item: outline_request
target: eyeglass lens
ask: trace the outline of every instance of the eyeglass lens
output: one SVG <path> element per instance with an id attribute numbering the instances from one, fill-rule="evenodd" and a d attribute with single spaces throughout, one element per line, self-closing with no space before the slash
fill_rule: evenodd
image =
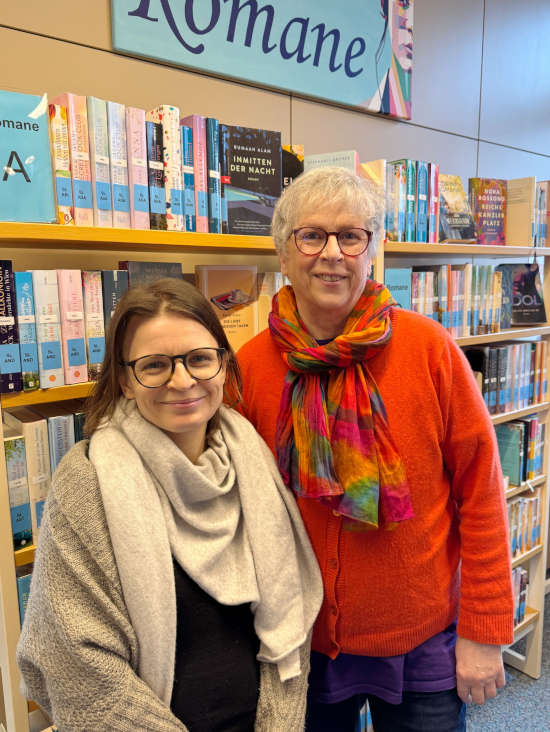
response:
<path id="1" fill-rule="evenodd" d="M 303 254 L 315 254 L 320 252 L 324 247 L 328 239 L 329 234 L 324 229 L 313 227 L 303 227 L 294 231 L 295 240 L 298 248 Z M 369 244 L 370 236 L 369 232 L 360 228 L 349 228 L 341 231 L 337 233 L 337 238 L 340 249 L 343 253 L 351 255 L 357 255 L 363 253 Z"/>
<path id="2" fill-rule="evenodd" d="M 194 378 L 200 380 L 207 380 L 213 378 L 220 371 L 222 362 L 221 354 L 214 348 L 204 348 L 191 350 L 186 354 L 178 356 L 156 355 L 145 356 L 135 361 L 134 372 L 137 379 L 144 386 L 153 387 L 163 385 L 169 381 L 175 367 L 175 359 L 181 359 L 188 373 Z"/>

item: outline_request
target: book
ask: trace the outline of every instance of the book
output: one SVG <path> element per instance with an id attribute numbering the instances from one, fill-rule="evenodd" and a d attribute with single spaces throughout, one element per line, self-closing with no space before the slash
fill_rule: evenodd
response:
<path id="1" fill-rule="evenodd" d="M 82 282 L 84 313 L 85 332 L 88 376 L 91 381 L 98 379 L 105 353 L 105 324 L 103 308 L 102 285 L 101 271 L 82 271 Z"/>
<path id="2" fill-rule="evenodd" d="M 415 229 L 415 240 L 418 242 L 428 242 L 428 208 L 429 186 L 429 163 L 422 161 L 416 161 L 416 191 L 415 206 L 416 210 Z"/>
<path id="3" fill-rule="evenodd" d="M 163 157 L 167 229 L 173 231 L 184 231 L 182 160 L 181 149 L 180 112 L 178 107 L 163 104 L 158 106 L 146 113 L 146 120 L 162 124 L 162 147 Z"/>
<path id="4" fill-rule="evenodd" d="M 524 440 L 525 424 L 513 421 L 495 425 L 498 446 L 502 470 L 504 474 L 508 475 L 510 480 L 510 485 L 519 486 L 522 482 L 522 472 L 524 452 Z"/>
<path id="5" fill-rule="evenodd" d="M 193 129 L 191 126 L 181 125 L 182 143 L 182 159 L 184 207 L 185 227 L 185 231 L 196 231 L 196 217 L 195 194 L 194 171 L 193 142 Z M 221 182 L 220 185 L 220 218 L 222 218 L 221 197 Z"/>
<path id="6" fill-rule="evenodd" d="M 404 233 L 405 241 L 415 241 L 416 233 L 416 161 L 409 159 L 402 159 L 400 160 L 391 161 L 391 164 L 399 169 L 399 174 L 401 177 L 404 169 L 405 183 L 405 199 L 404 220 L 405 226 Z"/>
<path id="7" fill-rule="evenodd" d="M 394 268 L 389 267 L 385 269 L 384 282 L 397 304 L 403 308 L 411 310 L 411 283 L 412 267 Z"/>
<path id="8" fill-rule="evenodd" d="M 74 434 L 74 422 L 72 413 L 66 405 L 62 403 L 44 403 L 46 404 L 33 405 L 32 410 L 40 417 L 46 420 L 48 432 L 48 440 L 51 474 L 53 475 L 59 463 L 64 456 L 75 443 Z"/>
<path id="9" fill-rule="evenodd" d="M 157 262 L 153 261 L 149 262 L 139 261 L 118 261 L 119 270 L 125 270 L 128 274 L 128 287 L 145 286 L 156 280 L 167 277 L 173 277 L 181 279 L 182 275 L 181 263 L 177 262 Z"/>
<path id="10" fill-rule="evenodd" d="M 548 220 L 550 205 L 550 181 L 536 181 L 536 188 L 535 217 L 535 246 L 540 247 L 546 247 L 548 239 Z"/>
<path id="11" fill-rule="evenodd" d="M 64 385 L 64 375 L 61 344 L 61 329 L 57 277 L 56 270 L 31 270 L 35 305 L 35 311 L 39 366 L 40 387 L 44 389 Z"/>
<path id="12" fill-rule="evenodd" d="M 430 161 L 428 168 L 428 243 L 437 243 L 439 240 L 439 165 Z"/>
<path id="13" fill-rule="evenodd" d="M 475 225 L 466 194 L 460 176 L 440 173 L 439 180 L 440 226 L 439 237 L 440 241 L 470 242 L 475 244 Z"/>
<path id="14" fill-rule="evenodd" d="M 0 149 L 0 221 L 11 221 L 53 223 L 57 221 L 53 174 L 51 161 L 47 96 L 38 96 L 0 90 L 0 122 L 1 126 Z"/>
<path id="15" fill-rule="evenodd" d="M 257 277 L 257 265 L 195 265 L 196 285 L 205 296 L 213 304 L 215 312 L 222 324 L 232 348 L 236 351 L 258 332 Z"/>
<path id="16" fill-rule="evenodd" d="M 165 193 L 164 175 L 163 152 L 163 145 L 162 124 L 146 121 L 147 161 L 150 215 L 150 228 L 157 230 L 167 230 L 166 200 Z"/>
<path id="17" fill-rule="evenodd" d="M 93 226 L 93 200 L 89 145 L 89 137 L 86 96 L 69 93 L 60 95 L 52 100 L 53 103 L 65 107 L 67 111 L 69 144 L 72 184 L 74 223 L 79 226 Z"/>
<path id="18" fill-rule="evenodd" d="M 507 195 L 506 180 L 474 177 L 469 179 L 469 202 L 475 224 L 476 242 L 481 245 L 502 245 L 506 244 L 505 235 L 505 220 Z"/>
<path id="19" fill-rule="evenodd" d="M 102 270 L 101 274 L 102 278 L 102 292 L 105 332 L 107 329 L 117 304 L 128 288 L 128 272 L 124 270 Z"/>
<path id="20" fill-rule="evenodd" d="M 258 273 L 257 284 L 258 297 L 257 301 L 258 319 L 258 333 L 268 327 L 268 318 L 272 308 L 272 301 L 274 296 L 283 285 L 283 279 L 282 272 L 268 272 Z"/>
<path id="21" fill-rule="evenodd" d="M 208 229 L 210 233 L 222 233 L 221 204 L 220 175 L 219 142 L 219 119 L 208 117 L 206 119 L 206 140 L 207 162 L 208 179 L 207 183 L 208 189 Z"/>
<path id="22" fill-rule="evenodd" d="M 74 225 L 74 215 L 72 183 L 68 129 L 67 109 L 60 104 L 48 104 L 50 131 L 51 155 L 55 185 L 57 218 L 59 224 L 66 225 Z"/>
<path id="23" fill-rule="evenodd" d="M 128 159 L 126 129 L 126 118 L 125 105 L 107 100 L 107 114 L 109 138 L 109 146 L 113 219 L 113 227 L 118 228 L 131 228 L 131 223 L 128 172 Z"/>
<path id="24" fill-rule="evenodd" d="M 57 269 L 57 275 L 60 312 L 64 376 L 66 384 L 76 384 L 88 381 L 85 335 L 84 310 L 81 271 L 74 269 Z"/>
<path id="25" fill-rule="evenodd" d="M 22 567 L 17 569 L 16 574 L 18 601 L 20 623 L 22 627 L 30 593 L 32 575 L 32 571 L 27 567 Z"/>
<path id="26" fill-rule="evenodd" d="M 87 96 L 87 109 L 90 152 L 90 163 L 92 183 L 92 194 L 94 225 L 102 227 L 113 227 L 113 221 L 110 162 L 108 122 L 107 121 L 107 106 L 105 101 L 95 97 Z"/>
<path id="27" fill-rule="evenodd" d="M 145 110 L 128 106 L 125 111 L 126 123 L 127 154 L 128 166 L 128 179 L 130 203 L 130 211 L 131 227 L 135 229 L 146 230 L 150 228 L 149 211 L 149 200 L 147 162 L 147 148 L 145 124 Z"/>
<path id="28" fill-rule="evenodd" d="M 304 144 L 291 144 L 289 145 L 282 145 L 282 189 L 286 188 L 299 175 L 304 171 Z"/>
<path id="29" fill-rule="evenodd" d="M 405 241 L 405 232 L 406 228 L 405 223 L 407 203 L 407 186 L 406 165 L 402 162 L 387 162 L 386 178 L 387 186 L 386 209 L 386 226 L 387 238 L 391 241 Z"/>
<path id="30" fill-rule="evenodd" d="M 358 175 L 363 178 L 369 181 L 380 193 L 384 193 L 386 186 L 386 171 L 387 163 L 385 159 L 377 159 L 375 160 L 359 163 L 358 168 Z"/>
<path id="31" fill-rule="evenodd" d="M 506 181 L 506 192 L 507 200 L 505 218 L 505 237 L 506 245 L 519 246 L 533 246 L 535 230 L 535 204 L 536 182 L 535 177 L 524 177 L 526 178 L 511 179 Z"/>
<path id="32" fill-rule="evenodd" d="M 9 408 L 3 411 L 3 418 L 6 424 L 23 436 L 25 443 L 26 463 L 30 508 L 31 523 L 33 540 L 37 542 L 46 497 L 51 485 L 51 473 L 49 449 L 49 440 L 46 420 L 27 407 L 23 406 Z"/>
<path id="33" fill-rule="evenodd" d="M 534 263 L 512 263 L 500 264 L 496 269 L 502 273 L 502 305 L 500 319 L 500 328 L 508 328 L 518 325 L 541 324 L 546 323 L 546 314 L 538 264 Z"/>
<path id="34" fill-rule="evenodd" d="M 16 316 L 16 297 L 12 265 L 11 260 L 0 260 L 0 393 L 11 393 L 21 391 L 22 387 L 21 364 L 18 322 Z"/>
<path id="35" fill-rule="evenodd" d="M 195 207 L 195 224 L 197 232 L 208 232 L 208 170 L 206 124 L 206 117 L 196 114 L 191 114 L 181 119 L 180 125 L 192 128 L 194 183 Z M 223 218 L 223 205 L 221 199 L 221 185 L 220 187 L 220 214 Z M 221 130 L 218 126 L 218 135 Z"/>
<path id="36" fill-rule="evenodd" d="M 14 277 L 16 304 L 17 320 L 19 332 L 19 344 L 21 371 L 22 390 L 26 392 L 37 390 L 39 386 L 39 375 L 38 352 L 34 298 L 32 283 L 32 274 L 28 272 L 14 272 Z"/>
<path id="37" fill-rule="evenodd" d="M 269 235 L 273 210 L 282 190 L 281 167 L 281 132 L 238 126 L 220 124 L 220 164 L 228 217 L 228 233 L 247 235 Z"/>
<path id="38" fill-rule="evenodd" d="M 359 156 L 357 150 L 345 150 L 341 151 L 313 154 L 304 155 L 303 162 L 304 173 L 316 167 L 344 167 L 358 174 L 359 164 Z"/>
<path id="39" fill-rule="evenodd" d="M 32 530 L 26 462 L 25 442 L 23 436 L 16 430 L 6 425 L 3 430 L 4 434 L 3 438 L 7 480 L 7 487 L 9 499 L 13 545 L 15 551 L 32 543 Z"/>

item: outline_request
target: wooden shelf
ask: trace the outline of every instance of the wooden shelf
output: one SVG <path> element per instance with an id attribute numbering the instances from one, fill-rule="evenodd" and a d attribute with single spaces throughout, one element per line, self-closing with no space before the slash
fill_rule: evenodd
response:
<path id="1" fill-rule="evenodd" d="M 478 345 L 495 342 L 546 335 L 550 333 L 550 324 L 545 324 L 520 328 L 508 329 L 494 333 L 480 335 L 456 337 L 456 342 L 459 346 Z"/>
<path id="2" fill-rule="evenodd" d="M 527 606 L 525 612 L 524 619 L 514 627 L 514 634 L 516 638 L 519 634 L 523 635 L 526 628 L 532 625 L 536 622 L 539 617 L 539 612 Z"/>
<path id="3" fill-rule="evenodd" d="M 518 486 L 510 486 L 505 492 L 505 498 L 508 499 L 515 496 L 526 492 L 532 490 L 530 489 L 544 484 L 547 479 L 547 475 L 540 475 Z"/>
<path id="4" fill-rule="evenodd" d="M 189 251 L 199 251 L 203 252 L 219 250 L 249 253 L 257 253 L 276 254 L 272 238 L 268 236 L 240 236 L 236 235 L 187 232 L 169 232 L 165 231 L 66 226 L 55 224 L 40 224 L 0 222 L 0 246 L 8 246 L 12 249 L 17 248 L 31 248 L 94 250 L 117 250 L 159 252 L 171 252 L 179 248 Z"/>
<path id="5" fill-rule="evenodd" d="M 21 567 L 33 563 L 36 549 L 34 544 L 25 547 L 14 552 L 15 559 L 15 563 L 16 567 Z"/>
<path id="6" fill-rule="evenodd" d="M 70 399 L 86 398 L 92 391 L 95 382 L 86 382 L 80 384 L 57 387 L 49 389 L 41 389 L 30 392 L 19 392 L 12 394 L 1 394 L 1 407 L 6 408 L 41 404 L 62 401 Z"/>
<path id="7" fill-rule="evenodd" d="M 550 402 L 543 402 L 530 405 L 524 408 L 500 414 L 491 415 L 492 424 L 499 424 L 505 422 L 514 420 L 528 415 L 545 411 L 550 407 Z"/>
<path id="8" fill-rule="evenodd" d="M 385 242 L 384 248 L 385 253 L 395 253 L 408 255 L 429 254 L 438 254 L 446 256 L 450 254 L 466 254 L 474 256 L 493 256 L 497 257 L 522 256 L 530 258 L 534 255 L 550 256 L 550 248 L 546 247 L 516 246 L 492 246 L 462 243 L 431 243 L 433 244 L 414 242 Z"/>
<path id="9" fill-rule="evenodd" d="M 544 545 L 540 544 L 530 550 L 521 554 L 521 555 L 512 558 L 512 567 L 514 568 L 523 564 L 527 561 L 538 555 L 542 553 L 544 549 Z"/>

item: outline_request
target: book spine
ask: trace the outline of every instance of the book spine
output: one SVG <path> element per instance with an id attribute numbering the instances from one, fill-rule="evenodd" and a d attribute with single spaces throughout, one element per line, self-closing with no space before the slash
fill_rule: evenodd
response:
<path id="1" fill-rule="evenodd" d="M 47 418 L 49 441 L 51 470 L 53 474 L 64 456 L 75 443 L 74 434 L 74 423 L 72 414 L 61 414 L 63 415 L 52 416 Z"/>
<path id="2" fill-rule="evenodd" d="M 106 101 L 88 95 L 87 100 L 87 106 L 90 152 L 90 161 L 92 181 L 92 192 L 94 225 L 101 227 L 112 227 L 113 223 L 109 143 L 109 138 Z"/>
<path id="3" fill-rule="evenodd" d="M 184 186 L 184 205 L 185 227 L 186 231 L 196 231 L 196 218 L 195 195 L 193 146 L 193 130 L 191 126 L 181 125 L 182 143 L 182 167 Z"/>
<path id="4" fill-rule="evenodd" d="M 14 393 L 22 390 L 21 365 L 18 326 L 16 315 L 16 300 L 12 264 L 11 260 L 0 260 L 0 393 Z"/>
<path id="5" fill-rule="evenodd" d="M 30 594 L 32 572 L 27 570 L 25 574 L 19 575 L 17 577 L 17 583 L 18 601 L 20 624 L 22 627 Z"/>
<path id="6" fill-rule="evenodd" d="M 84 312 L 82 293 L 81 270 L 57 269 L 63 356 L 65 383 L 70 384 L 82 383 L 88 381 L 85 339 Z"/>
<path id="7" fill-rule="evenodd" d="M 67 107 L 51 103 L 49 107 L 50 139 L 52 161 L 56 190 L 56 206 L 58 222 L 63 225 L 74 225 L 74 213 L 71 172 L 67 115 Z"/>
<path id="8" fill-rule="evenodd" d="M 406 165 L 402 162 L 393 163 L 395 182 L 395 198 L 394 202 L 395 206 L 394 210 L 395 226 L 395 232 L 396 240 L 401 242 L 406 240 L 406 223 L 407 201 L 407 172 Z"/>
<path id="9" fill-rule="evenodd" d="M 428 242 L 428 202 L 429 190 L 428 163 L 423 161 L 416 161 L 416 168 L 416 241 L 421 242 Z"/>
<path id="10" fill-rule="evenodd" d="M 209 223 L 209 232 L 214 233 L 221 233 L 221 205 L 220 182 L 219 138 L 219 121 L 214 118 L 206 118 L 206 137 L 208 180 L 208 201 Z"/>
<path id="11" fill-rule="evenodd" d="M 22 436 L 4 438 L 4 447 L 11 521 L 12 529 L 13 545 L 15 550 L 22 548 L 32 542 L 32 530 L 26 462 L 25 442 Z"/>
<path id="12" fill-rule="evenodd" d="M 89 137 L 86 100 L 85 96 L 66 93 L 52 101 L 56 103 L 65 106 L 67 110 L 68 120 L 69 146 L 71 162 L 74 215 L 74 223 L 79 226 L 93 226 L 93 204 L 92 183 L 89 148 Z"/>
<path id="13" fill-rule="evenodd" d="M 40 386 L 44 389 L 64 385 L 64 375 L 61 348 L 61 334 L 57 279 L 56 270 L 32 270 L 33 289 L 34 293 L 40 381 Z"/>
<path id="14" fill-rule="evenodd" d="M 416 235 L 415 221 L 416 217 L 416 164 L 414 160 L 405 160 L 406 170 L 406 204 L 405 227 L 405 235 L 406 241 L 414 242 Z"/>
<path id="15" fill-rule="evenodd" d="M 195 187 L 196 231 L 199 232 L 208 232 L 208 178 L 207 155 L 206 126 L 206 120 L 204 116 L 198 115 L 190 115 L 181 120 L 181 125 L 191 126 L 193 130 L 193 155 L 194 165 Z"/>
<path id="16" fill-rule="evenodd" d="M 182 160 L 181 151 L 181 141 L 179 113 L 179 108 L 168 105 L 161 105 L 146 115 L 146 119 L 162 125 L 163 140 L 162 144 L 163 148 L 164 178 L 165 187 L 167 226 L 168 230 L 177 231 L 184 231 L 183 200 Z"/>
<path id="17" fill-rule="evenodd" d="M 117 304 L 128 288 L 128 272 L 123 270 L 102 270 L 102 289 L 103 307 L 105 322 L 104 324 L 106 333 L 111 319 Z"/>
<path id="18" fill-rule="evenodd" d="M 33 391 L 39 389 L 39 372 L 34 299 L 32 284 L 32 276 L 30 272 L 15 272 L 14 275 L 17 317 L 19 332 L 19 344 L 21 368 L 22 386 L 23 391 Z"/>
<path id="19" fill-rule="evenodd" d="M 86 344 L 88 371 L 89 380 L 97 380 L 101 369 L 105 353 L 105 331 L 101 279 L 101 271 L 82 271 L 82 279 Z"/>
<path id="20" fill-rule="evenodd" d="M 429 163 L 428 172 L 429 179 L 428 208 L 428 243 L 437 243 L 439 240 L 439 165 L 435 163 Z"/>
<path id="21" fill-rule="evenodd" d="M 386 176 L 385 199 L 385 223 L 386 239 L 390 241 L 396 241 L 396 231 L 394 207 L 395 207 L 395 177 L 393 173 L 393 167 L 390 163 L 386 163 Z"/>
<path id="22" fill-rule="evenodd" d="M 150 228 L 156 230 L 167 230 L 166 204 L 164 178 L 164 169 L 162 147 L 162 124 L 146 121 L 147 158 L 150 213 Z"/>
<path id="23" fill-rule="evenodd" d="M 128 169 L 131 226 L 135 229 L 145 230 L 150 228 L 149 213 L 149 201 L 147 167 L 147 149 L 145 129 L 145 110 L 133 107 L 126 107 L 126 126 Z"/>
<path id="24" fill-rule="evenodd" d="M 107 112 L 109 135 L 109 150 L 111 165 L 111 175 L 113 222 L 114 228 L 131 228 L 130 207 L 128 180 L 128 164 L 126 132 L 125 105 L 119 103 L 107 101 Z"/>

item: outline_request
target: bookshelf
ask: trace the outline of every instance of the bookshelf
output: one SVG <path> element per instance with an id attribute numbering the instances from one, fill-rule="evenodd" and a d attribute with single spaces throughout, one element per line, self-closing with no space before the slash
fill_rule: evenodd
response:
<path id="1" fill-rule="evenodd" d="M 522 494 L 528 495 L 534 487 L 540 486 L 542 501 L 542 528 L 541 544 L 513 559 L 513 566 L 525 566 L 529 573 L 528 605 L 524 619 L 514 628 L 514 643 L 503 650 L 504 662 L 534 678 L 539 678 L 541 671 L 542 645 L 545 593 L 550 592 L 550 579 L 546 579 L 549 524 L 548 456 L 550 443 L 549 428 L 550 402 L 545 402 L 502 414 L 492 415 L 492 421 L 495 425 L 537 413 L 546 425 L 546 435 L 542 475 L 519 486 L 512 486 L 506 493 L 506 500 Z M 374 266 L 374 278 L 383 283 L 385 265 L 396 267 L 420 263 L 464 262 L 469 261 L 473 264 L 482 260 L 498 263 L 506 260 L 529 261 L 540 258 L 544 264 L 540 266 L 543 277 L 543 293 L 546 307 L 550 309 L 550 247 L 495 246 L 449 243 L 432 244 L 409 242 L 386 242 L 382 251 L 378 253 Z M 518 339 L 550 339 L 550 323 L 542 325 L 504 330 L 497 333 L 455 338 L 460 347 L 496 343 Z M 520 639 L 525 639 L 525 650 L 522 654 L 513 648 Z"/>
<path id="2" fill-rule="evenodd" d="M 0 222 L 0 258 L 13 260 L 15 270 L 31 268 L 37 253 L 43 253 L 49 262 L 44 268 L 86 268 L 93 257 L 99 253 L 105 262 L 128 258 L 128 255 L 146 253 L 149 260 L 168 254 L 172 260 L 182 262 L 184 268 L 193 266 L 187 255 L 209 253 L 219 256 L 227 254 L 267 259 L 276 255 L 271 237 L 255 236 L 243 236 L 85 227 L 65 227 L 53 224 L 32 224 Z M 5 461 L 2 453 L 0 460 L 0 485 L 4 487 L 0 494 L 0 686 L 8 732 L 29 732 L 29 705 L 19 692 L 19 674 L 16 664 L 16 647 L 20 631 L 19 612 L 15 569 L 33 562 L 35 546 L 29 546 L 14 553 L 12 544 L 10 512 Z M 57 402 L 88 396 L 93 386 L 92 382 L 31 392 L 0 395 L 0 410 L 7 407 L 28 406 Z M 3 432 L 0 419 L 0 437 Z"/>
<path id="3" fill-rule="evenodd" d="M 187 255 L 191 253 L 253 257 L 257 260 L 275 256 L 273 242 L 269 237 L 224 235 L 75 227 L 48 225 L 1 223 L 0 228 L 0 255 L 13 261 L 15 270 L 27 268 L 37 252 L 47 253 L 50 268 L 75 265 L 75 256 L 83 269 L 96 253 L 108 254 L 113 261 L 132 253 L 146 253 L 149 259 L 169 254 L 172 259 L 188 263 Z M 8 496 L 4 489 L 0 494 L 0 665 L 5 712 L 8 731 L 29 732 L 29 708 L 26 700 L 18 693 L 19 675 L 15 661 L 16 644 L 20 631 L 15 569 L 33 561 L 35 546 L 29 546 L 14 553 L 11 541 L 11 528 Z M 524 620 L 515 628 L 515 641 L 526 637 L 526 653 L 520 654 L 512 648 L 505 649 L 505 661 L 536 679 L 540 673 L 546 560 L 547 526 L 543 526 L 542 545 L 515 559 L 513 563 L 528 566 L 530 575 L 529 604 Z M 374 262 L 374 277 L 383 282 L 384 260 L 396 257 L 427 257 L 439 261 L 449 256 L 496 257 L 550 257 L 550 248 L 534 250 L 526 247 L 479 247 L 475 245 L 445 244 L 387 243 Z M 24 394 L 1 395 L 0 409 L 11 406 L 34 405 L 86 397 L 94 385 L 87 383 Z M 509 330 L 494 334 L 456 339 L 460 346 L 529 337 L 549 338 L 549 325 Z M 514 487 L 507 493 L 507 498 L 530 491 L 532 485 L 542 485 L 544 514 L 548 516 L 548 491 L 547 487 L 548 451 L 545 447 L 544 475 L 525 485 Z M 543 403 L 524 409 L 492 416 L 495 424 L 537 412 L 548 418 L 550 403 Z M 0 482 L 5 486 L 7 482 L 4 458 L 0 462 Z M 550 286 L 545 278 L 545 300 L 550 304 Z"/>

